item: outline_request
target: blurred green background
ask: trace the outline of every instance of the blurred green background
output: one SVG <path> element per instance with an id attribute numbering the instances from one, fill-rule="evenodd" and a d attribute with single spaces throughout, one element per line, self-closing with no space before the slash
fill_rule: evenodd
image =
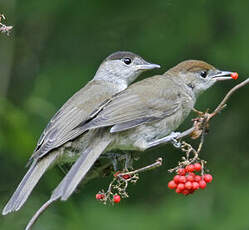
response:
<path id="1" fill-rule="evenodd" d="M 69 97 L 93 77 L 98 66 L 107 55 L 118 50 L 129 50 L 139 54 L 149 61 L 163 65 L 162 69 L 145 74 L 140 78 L 163 72 L 168 68 L 185 59 L 202 59 L 221 69 L 240 72 L 240 77 L 237 83 L 248 77 L 249 47 L 249 24 L 248 19 L 249 1 L 205 0 L 194 1 L 164 0 L 146 1 L 84 0 L 80 1 L 52 0 L 35 1 L 29 0 L 0 0 L 0 10 L 7 18 L 6 24 L 14 26 L 13 32 L 8 36 L 0 34 L 0 192 L 0 206 L 1 210 L 10 197 L 26 171 L 25 165 L 36 144 L 37 139 L 50 118 Z M 214 180 L 207 189 L 186 197 L 174 193 L 167 188 L 167 183 L 172 177 L 166 171 L 176 165 L 182 155 L 170 145 L 145 152 L 137 167 L 151 163 L 159 156 L 164 156 L 164 165 L 160 168 L 142 175 L 138 183 L 129 187 L 130 198 L 114 206 L 105 206 L 95 201 L 95 194 L 102 188 L 107 188 L 111 177 L 95 180 L 83 187 L 66 202 L 58 202 L 41 217 L 35 226 L 34 230 L 60 230 L 92 229 L 115 230 L 134 229 L 139 230 L 162 229 L 183 230 L 215 229 L 240 230 L 249 229 L 249 161 L 248 148 L 249 120 L 248 87 L 244 87 L 229 100 L 229 106 L 211 122 L 211 130 L 206 139 L 201 156 L 208 161 L 208 167 L 214 176 Z M 23 208 L 18 212 L 0 218 L 0 229 L 23 229 L 31 216 L 49 196 L 51 192 L 62 178 L 63 174 L 57 167 L 45 174 Z M 237 82 L 231 81 L 219 83 L 201 97 L 196 108 L 203 110 L 215 107 L 225 94 Z M 190 117 L 180 129 L 191 126 Z M 193 145 L 197 145 L 198 141 L 190 141 Z"/>

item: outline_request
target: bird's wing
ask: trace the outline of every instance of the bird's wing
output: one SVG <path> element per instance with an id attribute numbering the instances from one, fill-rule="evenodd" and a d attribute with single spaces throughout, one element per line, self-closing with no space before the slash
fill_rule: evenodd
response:
<path id="1" fill-rule="evenodd" d="M 140 82 L 134 84 L 124 91 L 115 96 L 97 113 L 93 119 L 87 122 L 80 127 L 77 128 L 85 130 L 103 127 L 112 126 L 111 132 L 117 132 L 129 129 L 145 123 L 151 122 L 157 120 L 162 119 L 175 113 L 181 108 L 181 103 L 178 90 L 172 90 L 173 85 L 174 83 L 170 80 L 165 78 L 163 82 L 159 82 L 156 80 L 165 76 L 157 76 L 152 78 L 144 80 L 142 83 Z"/>
<path id="2" fill-rule="evenodd" d="M 75 129 L 77 126 L 87 120 L 90 114 L 107 99 L 111 97 L 113 93 L 113 89 L 106 84 L 104 85 L 100 82 L 96 82 L 91 81 L 83 88 L 71 97 L 62 107 L 52 118 L 43 132 L 39 140 L 35 150 L 32 156 L 31 155 L 31 160 L 43 157 L 46 154 L 53 149 L 57 148 L 62 145 L 68 141 L 73 139 L 82 134 L 82 131 L 79 129 Z"/>

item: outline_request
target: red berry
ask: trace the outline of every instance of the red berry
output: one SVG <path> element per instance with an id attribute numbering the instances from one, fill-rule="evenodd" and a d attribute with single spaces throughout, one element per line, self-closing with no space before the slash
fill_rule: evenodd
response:
<path id="1" fill-rule="evenodd" d="M 184 176 L 186 173 L 185 169 L 183 168 L 181 168 L 177 170 L 177 173 L 180 175 Z"/>
<path id="2" fill-rule="evenodd" d="M 189 172 L 193 172 L 195 169 L 194 165 L 192 164 L 188 165 L 185 167 L 185 169 L 188 173 Z"/>
<path id="3" fill-rule="evenodd" d="M 231 72 L 231 76 L 235 81 L 238 77 L 238 73 L 234 72 L 232 74 Z"/>
<path id="4" fill-rule="evenodd" d="M 187 181 L 193 182 L 194 180 L 194 176 L 190 175 L 189 175 L 186 177 Z"/>
<path id="5" fill-rule="evenodd" d="M 189 172 L 188 175 L 190 175 L 194 177 L 197 175 L 193 172 Z"/>
<path id="6" fill-rule="evenodd" d="M 200 163 L 196 163 L 195 162 L 194 167 L 196 171 L 200 171 L 202 169 L 202 165 Z"/>
<path id="7" fill-rule="evenodd" d="M 114 195 L 113 198 L 114 203 L 119 203 L 121 201 L 121 197 L 118 195 Z"/>
<path id="8" fill-rule="evenodd" d="M 202 180 L 201 176 L 197 175 L 195 177 L 195 181 L 198 182 Z"/>
<path id="9" fill-rule="evenodd" d="M 105 196 L 106 195 L 102 194 L 98 193 L 97 195 L 96 193 L 96 199 L 99 200 L 103 199 Z"/>
<path id="10" fill-rule="evenodd" d="M 126 174 L 122 176 L 124 180 L 125 179 L 126 180 L 131 178 L 131 175 L 127 174 Z"/>
<path id="11" fill-rule="evenodd" d="M 199 189 L 199 183 L 197 182 L 193 182 L 192 185 L 192 189 L 195 190 Z"/>
<path id="12" fill-rule="evenodd" d="M 177 186 L 177 185 L 174 180 L 172 180 L 168 183 L 168 187 L 171 189 L 175 189 Z"/>
<path id="13" fill-rule="evenodd" d="M 175 183 L 179 183 L 179 181 L 180 175 L 176 175 L 175 177 L 174 175 L 173 181 L 174 179 Z"/>
<path id="14" fill-rule="evenodd" d="M 185 176 L 180 176 L 179 179 L 179 183 L 185 183 L 187 179 L 186 178 Z"/>
<path id="15" fill-rule="evenodd" d="M 203 180 L 204 178 L 205 182 L 210 183 L 213 179 L 212 175 L 210 174 L 205 174 Z"/>
<path id="16" fill-rule="evenodd" d="M 179 183 L 177 186 L 177 189 L 182 190 L 186 187 L 185 186 L 183 183 Z"/>
<path id="17" fill-rule="evenodd" d="M 187 195 L 191 192 L 190 191 L 186 189 L 185 188 L 182 192 L 182 194 Z"/>
<path id="18" fill-rule="evenodd" d="M 206 182 L 204 180 L 200 180 L 202 181 L 199 181 L 199 188 L 204 189 L 206 186 Z"/>
<path id="19" fill-rule="evenodd" d="M 189 181 L 185 183 L 185 188 L 189 190 L 193 189 L 192 188 L 192 183 Z"/>

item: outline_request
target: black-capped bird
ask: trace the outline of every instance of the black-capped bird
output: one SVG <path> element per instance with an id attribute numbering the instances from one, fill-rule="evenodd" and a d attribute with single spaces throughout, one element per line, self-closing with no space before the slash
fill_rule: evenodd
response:
<path id="1" fill-rule="evenodd" d="M 87 134 L 84 138 L 81 134 L 86 130 L 82 130 L 76 127 L 88 120 L 91 113 L 101 106 L 103 102 L 115 94 L 125 89 L 144 71 L 161 67 L 158 65 L 149 63 L 139 56 L 131 52 L 120 51 L 112 54 L 105 59 L 99 67 L 93 79 L 85 86 L 73 95 L 52 118 L 43 132 L 38 142 L 33 154 L 30 159 L 30 165 L 29 169 L 9 201 L 3 209 L 2 214 L 5 215 L 9 213 L 20 209 L 41 177 L 45 172 L 49 166 L 58 161 L 74 161 L 76 154 L 75 155 L 76 150 L 72 150 L 74 147 L 74 143 L 77 142 L 77 151 L 83 151 L 88 142 Z M 80 142 L 76 141 L 80 136 Z"/>

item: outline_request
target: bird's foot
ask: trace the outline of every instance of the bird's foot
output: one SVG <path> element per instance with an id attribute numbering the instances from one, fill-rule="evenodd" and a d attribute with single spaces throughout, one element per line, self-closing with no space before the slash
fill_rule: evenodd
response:
<path id="1" fill-rule="evenodd" d="M 180 142 L 177 139 L 177 137 L 182 133 L 178 132 L 173 132 L 171 133 L 167 136 L 160 139 L 155 140 L 149 143 L 148 144 L 148 148 L 154 147 L 159 145 L 161 144 L 165 144 L 169 142 L 171 142 L 175 147 L 179 148 L 180 146 L 179 147 Z"/>

